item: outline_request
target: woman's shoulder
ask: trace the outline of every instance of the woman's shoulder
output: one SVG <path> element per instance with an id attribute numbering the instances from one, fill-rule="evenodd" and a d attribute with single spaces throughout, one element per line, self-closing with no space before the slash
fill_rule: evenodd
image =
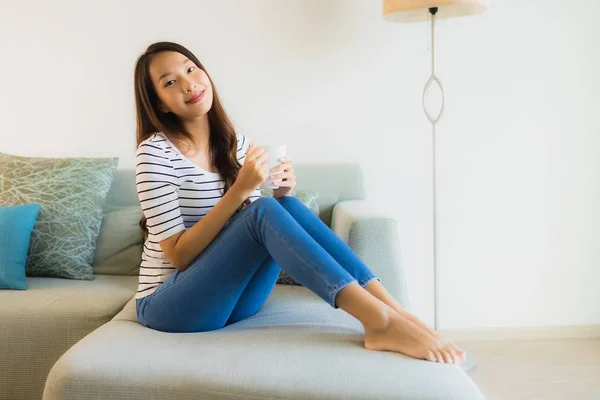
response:
<path id="1" fill-rule="evenodd" d="M 141 142 L 139 144 L 137 147 L 138 152 L 140 148 L 153 146 L 151 147 L 156 148 L 164 149 L 164 147 L 166 143 L 166 138 L 163 133 L 158 132 L 153 134 L 152 134 L 145 139 Z"/>
<path id="2" fill-rule="evenodd" d="M 152 134 L 151 134 L 138 145 L 138 148 L 143 145 L 146 144 L 155 144 L 162 143 L 166 142 L 166 136 L 161 132 L 157 132 Z"/>
<path id="3" fill-rule="evenodd" d="M 136 157 L 145 156 L 143 155 L 159 156 L 167 158 L 165 150 L 167 145 L 166 138 L 162 133 L 158 132 L 151 135 L 140 143 L 137 147 L 136 152 Z"/>

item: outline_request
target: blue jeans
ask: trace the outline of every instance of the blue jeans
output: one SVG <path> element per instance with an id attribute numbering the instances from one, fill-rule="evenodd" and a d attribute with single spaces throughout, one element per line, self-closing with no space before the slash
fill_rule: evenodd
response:
<path id="1" fill-rule="evenodd" d="M 235 215 L 211 243 L 192 263 L 185 271 L 175 271 L 151 294 L 136 301 L 137 316 L 140 322 L 153 329 L 169 332 L 199 332 L 215 330 L 239 321 L 258 312 L 273 289 L 281 270 L 280 266 L 299 283 L 312 291 L 336 309 L 335 297 L 342 288 L 355 281 L 362 286 L 374 279 L 378 279 L 342 240 L 312 212 L 295 197 L 287 196 L 278 199 L 267 197 L 259 198 Z"/>

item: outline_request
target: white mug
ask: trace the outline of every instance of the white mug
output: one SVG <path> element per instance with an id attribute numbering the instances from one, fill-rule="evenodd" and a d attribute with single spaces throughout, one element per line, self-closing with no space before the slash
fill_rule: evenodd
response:
<path id="1" fill-rule="evenodd" d="M 275 146 L 264 146 L 260 147 L 269 155 L 267 161 L 269 170 L 277 166 L 280 162 L 279 160 L 287 155 L 286 145 L 277 145 Z M 270 174 L 266 181 L 259 187 L 262 189 L 277 189 L 278 187 L 276 183 L 281 181 L 275 180 L 270 180 L 270 177 L 277 174 Z"/>

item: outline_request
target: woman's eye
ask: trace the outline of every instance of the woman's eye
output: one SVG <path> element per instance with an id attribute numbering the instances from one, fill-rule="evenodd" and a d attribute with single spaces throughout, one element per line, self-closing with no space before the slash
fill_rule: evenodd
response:
<path id="1" fill-rule="evenodd" d="M 171 80 L 167 82 L 166 81 L 165 87 L 171 86 L 171 85 L 175 83 L 175 80 Z"/>
<path id="2" fill-rule="evenodd" d="M 195 67 L 189 67 L 187 72 L 190 73 L 196 69 Z"/>

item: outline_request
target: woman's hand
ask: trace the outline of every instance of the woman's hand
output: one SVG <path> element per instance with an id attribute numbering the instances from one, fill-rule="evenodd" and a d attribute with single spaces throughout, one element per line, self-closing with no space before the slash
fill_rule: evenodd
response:
<path id="1" fill-rule="evenodd" d="M 290 194 L 292 190 L 296 185 L 296 178 L 291 158 L 287 157 L 279 159 L 280 163 L 270 171 L 271 176 L 268 178 L 272 181 L 278 181 L 274 184 L 279 187 L 273 191 L 273 198 L 280 198 Z"/>
<path id="2" fill-rule="evenodd" d="M 233 186 L 238 190 L 246 197 L 247 197 L 263 183 L 268 177 L 268 166 L 267 161 L 268 155 L 262 148 L 258 147 L 253 143 L 251 143 L 246 153 L 245 159 L 237 178 Z"/>

